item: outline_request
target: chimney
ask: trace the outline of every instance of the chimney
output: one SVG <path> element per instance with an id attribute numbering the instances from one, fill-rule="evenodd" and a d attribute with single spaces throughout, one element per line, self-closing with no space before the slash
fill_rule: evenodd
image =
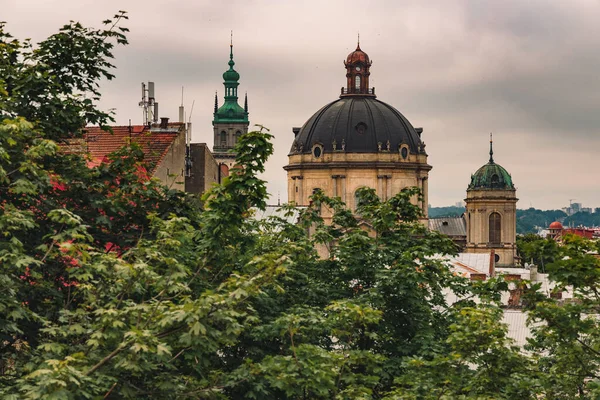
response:
<path id="1" fill-rule="evenodd" d="M 161 117 L 160 128 L 163 129 L 167 129 L 168 127 L 169 118 L 167 117 Z"/>
<path id="2" fill-rule="evenodd" d="M 490 255 L 489 275 L 491 277 L 495 276 L 495 250 L 492 249 Z"/>

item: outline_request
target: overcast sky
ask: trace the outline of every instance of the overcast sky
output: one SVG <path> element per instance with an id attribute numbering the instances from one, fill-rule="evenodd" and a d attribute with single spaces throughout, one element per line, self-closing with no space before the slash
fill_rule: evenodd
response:
<path id="1" fill-rule="evenodd" d="M 184 103 L 189 116 L 193 100 L 193 141 L 212 143 L 212 116 L 215 90 L 223 101 L 222 73 L 227 69 L 230 30 L 234 30 L 234 56 L 240 79 L 239 95 L 248 92 L 251 124 L 259 123 L 270 128 L 275 137 L 275 151 L 264 174 L 274 204 L 278 191 L 286 201 L 286 175 L 283 170 L 293 138 L 292 127 L 301 125 L 319 108 L 336 98 L 345 82 L 344 58 L 356 47 L 356 35 L 360 31 L 361 47 L 372 58 L 371 85 L 376 87 L 379 99 L 399 109 L 415 127 L 422 127 L 431 166 L 428 201 L 434 206 L 450 205 L 463 199 L 471 174 L 488 161 L 489 131 L 494 133 L 494 159 L 511 173 L 520 199 L 518 208 L 559 208 L 569 204 L 569 198 L 591 207 L 600 207 L 600 22 L 600 0 L 428 0 L 336 1 L 232 0 L 226 1 L 0 0 L 0 20 L 8 21 L 6 29 L 17 38 L 31 38 L 37 42 L 56 32 L 69 19 L 100 28 L 102 20 L 122 9 L 129 12 L 130 44 L 115 51 L 116 79 L 103 84 L 101 108 L 115 110 L 117 124 L 142 123 L 140 102 L 142 81 L 154 81 L 161 115 L 177 119 L 183 85 Z"/>

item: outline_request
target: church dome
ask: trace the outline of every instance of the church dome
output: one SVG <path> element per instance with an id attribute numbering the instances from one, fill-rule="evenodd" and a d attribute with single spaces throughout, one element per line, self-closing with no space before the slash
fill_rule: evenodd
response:
<path id="1" fill-rule="evenodd" d="M 471 182 L 468 189 L 472 190 L 481 189 L 496 189 L 500 190 L 507 189 L 514 189 L 514 187 L 510 174 L 501 166 L 492 162 L 490 162 L 479 169 L 471 178 Z"/>
<path id="2" fill-rule="evenodd" d="M 349 54 L 346 61 L 348 64 L 352 64 L 359 63 L 368 64 L 370 63 L 369 56 L 364 52 L 360 49 L 360 45 L 357 45 L 357 46 L 356 50 Z"/>
<path id="3" fill-rule="evenodd" d="M 558 221 L 554 221 L 556 222 L 552 222 L 549 226 L 549 229 L 563 229 L 563 225 Z"/>
<path id="4" fill-rule="evenodd" d="M 401 145 L 406 144 L 411 154 L 415 154 L 425 151 L 418 132 L 405 117 L 395 108 L 373 97 L 363 96 L 342 96 L 341 98 L 326 105 L 314 114 L 302 127 L 295 138 L 290 154 L 301 153 L 310 153 L 313 145 L 320 144 L 325 152 L 340 151 L 351 153 L 377 153 L 383 151 L 398 152 Z"/>
<path id="5" fill-rule="evenodd" d="M 511 176 L 503 167 L 493 161 L 493 153 L 492 142 L 490 139 L 490 157 L 489 162 L 477 170 L 471 177 L 471 181 L 467 190 L 493 189 L 494 190 L 515 190 Z"/>

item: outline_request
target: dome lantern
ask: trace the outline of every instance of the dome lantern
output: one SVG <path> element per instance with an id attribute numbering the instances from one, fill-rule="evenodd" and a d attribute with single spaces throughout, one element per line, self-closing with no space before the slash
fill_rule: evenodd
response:
<path id="1" fill-rule="evenodd" d="M 375 93 L 374 88 L 369 88 L 369 79 L 370 73 L 369 69 L 372 64 L 368 56 L 360 47 L 360 42 L 358 42 L 356 50 L 349 54 L 344 62 L 346 68 L 347 88 L 342 88 L 340 97 L 351 96 L 362 96 L 375 97 Z"/>

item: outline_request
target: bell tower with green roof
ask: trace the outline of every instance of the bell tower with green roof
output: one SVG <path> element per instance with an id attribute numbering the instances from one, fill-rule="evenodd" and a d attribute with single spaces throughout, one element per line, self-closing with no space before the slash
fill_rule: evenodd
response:
<path id="1" fill-rule="evenodd" d="M 466 253 L 489 253 L 494 252 L 496 266 L 503 267 L 515 267 L 516 249 L 516 204 L 518 200 L 516 196 L 516 189 L 513 183 L 511 175 L 501 166 L 494 161 L 493 154 L 493 141 L 490 133 L 490 142 L 489 161 L 475 172 L 471 177 L 471 181 L 467 189 L 465 217 L 467 238 Z"/>
<path id="2" fill-rule="evenodd" d="M 224 85 L 225 91 L 223 104 L 219 107 L 218 97 L 215 92 L 214 118 L 212 122 L 214 131 L 214 139 L 213 154 L 218 164 L 225 164 L 227 169 L 232 167 L 234 163 L 236 155 L 234 149 L 240 136 L 247 133 L 249 124 L 247 94 L 245 98 L 244 108 L 238 104 L 238 88 L 240 75 L 234 68 L 235 63 L 233 57 L 233 45 L 231 42 L 230 49 L 229 69 L 223 73 Z"/>

